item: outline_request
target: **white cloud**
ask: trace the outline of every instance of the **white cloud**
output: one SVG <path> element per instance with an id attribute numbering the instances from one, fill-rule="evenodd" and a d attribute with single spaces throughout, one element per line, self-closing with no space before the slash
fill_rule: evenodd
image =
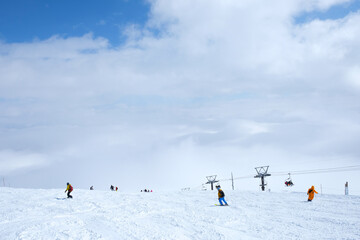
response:
<path id="1" fill-rule="evenodd" d="M 307 2 L 302 1 L 298 1 L 299 3 L 302 7 L 303 8 L 308 11 L 318 10 L 325 11 L 334 6 L 349 3 L 353 1 L 354 0 L 314 0 L 312 1 L 305 1 Z"/>
<path id="2" fill-rule="evenodd" d="M 48 164 L 48 159 L 42 154 L 33 153 L 25 152 L 18 152 L 11 150 L 1 150 L 0 153 L 0 174 L 8 174 L 11 172 L 37 167 L 38 168 Z"/>
<path id="3" fill-rule="evenodd" d="M 346 77 L 349 83 L 355 87 L 359 89 L 360 87 L 360 66 L 355 66 L 351 68 L 350 68 L 346 74 Z"/>
<path id="4" fill-rule="evenodd" d="M 5 149 L 24 149 L 48 156 L 44 161 L 55 166 L 72 164 L 78 184 L 86 187 L 90 178 L 107 185 L 111 181 L 129 181 L 130 187 L 140 187 L 145 182 L 159 186 L 180 185 L 175 176 L 186 176 L 186 184 L 191 184 L 199 175 L 218 171 L 224 173 L 267 162 L 277 166 L 289 165 L 286 169 L 301 165 L 304 158 L 313 160 L 303 163 L 304 168 L 321 165 L 326 157 L 343 160 L 331 163 L 337 165 L 352 162 L 359 156 L 359 125 L 358 121 L 359 89 L 353 87 L 357 82 L 359 55 L 359 13 L 352 14 L 343 19 L 322 21 L 318 20 L 302 25 L 295 25 L 293 16 L 309 8 L 327 8 L 338 2 L 312 1 L 307 7 L 296 1 L 228 1 L 152 1 L 151 18 L 145 28 L 130 25 L 126 31 L 129 40 L 124 46 L 110 47 L 106 39 L 94 38 L 91 34 L 76 38 L 53 37 L 45 41 L 13 44 L 0 43 L 0 106 L 2 110 L 0 118 L 0 144 Z M 160 175 L 151 181 L 151 177 L 159 172 L 175 179 L 164 180 Z M 53 169 L 55 178 L 62 179 L 63 173 Z"/>

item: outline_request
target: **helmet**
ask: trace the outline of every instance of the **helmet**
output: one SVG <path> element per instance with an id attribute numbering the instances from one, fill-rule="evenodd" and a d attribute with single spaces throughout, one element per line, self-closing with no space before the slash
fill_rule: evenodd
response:
<path id="1" fill-rule="evenodd" d="M 219 188 L 220 188 L 220 185 L 217 185 L 214 187 Z"/>
<path id="2" fill-rule="evenodd" d="M 69 182 L 67 182 L 67 185 L 69 185 Z"/>

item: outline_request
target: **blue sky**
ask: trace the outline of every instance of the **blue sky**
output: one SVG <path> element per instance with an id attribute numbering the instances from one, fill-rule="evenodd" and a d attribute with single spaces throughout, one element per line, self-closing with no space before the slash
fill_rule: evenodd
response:
<path id="1" fill-rule="evenodd" d="M 352 1 L 335 5 L 323 11 L 318 10 L 309 12 L 304 12 L 295 18 L 296 23 L 300 23 L 298 24 L 309 22 L 315 19 L 325 20 L 328 19 L 337 19 L 342 18 L 346 16 L 350 13 L 358 11 L 360 8 L 360 1 L 358 0 L 354 0 Z"/>
<path id="2" fill-rule="evenodd" d="M 145 0 L 111 0 L 101 1 L 97 0 L 81 1 L 76 1 L 66 0 L 62 1 L 34 0 L 15 0 L 13 1 L 2 1 L 0 6 L 0 40 L 10 43 L 17 42 L 28 42 L 47 39 L 54 35 L 59 35 L 63 37 L 80 36 L 90 32 L 96 37 L 100 36 L 106 38 L 114 46 L 120 45 L 126 40 L 122 32 L 127 25 L 134 24 L 142 27 L 148 19 L 150 10 L 150 3 Z M 315 19 L 335 19 L 342 18 L 352 12 L 355 12 L 360 9 L 360 0 L 352 1 L 335 5 L 323 11 L 318 10 L 309 12 L 303 12 L 295 17 L 295 22 L 300 24 L 311 21 Z"/>
<path id="3" fill-rule="evenodd" d="M 136 24 L 141 26 L 147 21 L 150 4 L 144 0 L 108 0 L 104 1 L 96 0 L 80 1 L 64 0 L 60 1 L 36 0 L 24 0 L 4 1 L 0 2 L 0 39 L 7 42 L 28 42 L 36 39 L 43 40 L 49 38 L 53 35 L 60 35 L 64 37 L 75 36 L 81 36 L 87 33 L 91 32 L 96 36 L 101 36 L 107 38 L 113 45 L 117 45 L 123 41 L 122 30 L 128 24 Z"/>

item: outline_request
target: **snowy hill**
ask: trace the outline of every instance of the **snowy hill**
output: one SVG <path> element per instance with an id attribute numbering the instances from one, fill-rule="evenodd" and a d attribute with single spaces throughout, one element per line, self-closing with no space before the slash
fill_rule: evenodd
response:
<path id="1" fill-rule="evenodd" d="M 225 191 L 226 199 L 231 206 L 223 207 L 214 205 L 217 201 L 217 191 L 156 192 L 150 193 L 130 193 L 103 191 L 74 190 L 72 199 L 64 199 L 65 194 L 63 189 L 44 190 L 40 189 L 24 189 L 0 188 L 0 233 L 1 239 L 167 239 L 267 239 L 360 239 L 360 196 L 316 195 L 313 202 L 306 202 L 306 193 L 284 193 Z"/>

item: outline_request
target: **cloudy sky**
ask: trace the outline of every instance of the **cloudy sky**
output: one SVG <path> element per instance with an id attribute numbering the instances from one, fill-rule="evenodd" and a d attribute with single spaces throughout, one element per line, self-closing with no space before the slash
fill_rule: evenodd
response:
<path id="1" fill-rule="evenodd" d="M 235 177 L 255 175 L 254 167 L 268 165 L 270 173 L 360 165 L 360 1 L 348 0 L 268 1 L 252 0 L 202 0 L 96 1 L 37 1 L 17 0 L 0 2 L 0 174 L 5 180 L 5 185 L 36 188 L 62 188 L 68 182 L 81 189 L 93 185 L 98 189 L 106 189 L 112 184 L 123 190 L 137 191 L 144 188 L 169 189 L 198 186 L 206 181 L 205 176 L 216 174 L 221 179 L 229 178 L 232 171 Z M 300 192 L 311 185 L 321 186 L 328 192 L 342 193 L 344 182 L 349 181 L 354 193 L 360 194 L 359 171 L 292 176 Z M 259 182 L 256 178 L 235 181 L 236 189 L 257 190 Z M 269 188 L 282 191 L 285 176 L 268 177 Z"/>

